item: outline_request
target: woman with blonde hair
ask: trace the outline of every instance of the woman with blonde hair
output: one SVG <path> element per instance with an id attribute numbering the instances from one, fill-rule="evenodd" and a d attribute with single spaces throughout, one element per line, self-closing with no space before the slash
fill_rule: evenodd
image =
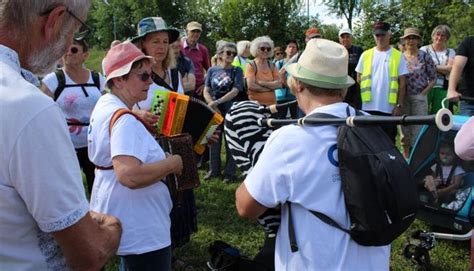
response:
<path id="1" fill-rule="evenodd" d="M 282 85 L 277 68 L 271 60 L 273 55 L 274 43 L 268 36 L 262 36 L 254 39 L 251 44 L 250 51 L 255 58 L 254 60 L 247 64 L 246 72 L 245 76 L 248 88 L 248 95 L 250 100 L 256 101 L 264 105 L 271 105 L 276 103 L 275 89 L 283 87 Z"/>
<path id="2" fill-rule="evenodd" d="M 160 17 L 148 17 L 143 19 L 138 23 L 137 36 L 132 39 L 132 42 L 147 55 L 153 57 L 154 62 L 152 66 L 152 74 L 151 78 L 153 82 L 148 91 L 148 96 L 146 100 L 137 103 L 133 109 L 139 110 L 140 115 L 151 124 L 155 124 L 159 117 L 149 112 L 151 108 L 155 91 L 160 90 L 174 91 L 180 93 L 184 93 L 180 75 L 176 68 L 175 58 L 171 49 L 170 45 L 179 38 L 179 31 L 173 28 L 168 27 L 165 21 Z"/>

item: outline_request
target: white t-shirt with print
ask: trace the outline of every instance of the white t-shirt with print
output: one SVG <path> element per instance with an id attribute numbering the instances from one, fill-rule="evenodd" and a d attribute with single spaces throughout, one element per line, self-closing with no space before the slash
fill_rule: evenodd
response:
<path id="1" fill-rule="evenodd" d="M 171 245 L 170 232 L 170 213 L 172 206 L 170 195 L 167 186 L 161 181 L 147 187 L 133 190 L 122 185 L 118 180 L 113 170 L 96 170 L 94 184 L 91 197 L 90 210 L 105 213 L 118 217 L 122 223 L 123 230 L 117 255 L 141 254 L 163 248 Z M 119 118 L 114 125 L 110 137 L 109 132 L 109 125 L 111 117 L 115 111 L 126 106 L 117 96 L 109 93 L 100 98 L 91 116 L 91 123 L 89 127 L 88 146 L 89 159 L 96 165 L 105 167 L 112 165 L 112 157 L 123 155 L 135 157 L 143 163 L 157 162 L 166 158 L 165 154 L 155 139 L 134 116 L 127 114 Z"/>
<path id="2" fill-rule="evenodd" d="M 154 94 L 156 90 L 162 90 L 169 91 L 168 89 L 162 86 L 160 86 L 153 82 L 149 87 L 147 99 L 139 102 L 134 106 L 134 109 L 139 109 L 143 110 L 150 111 L 152 105 Z M 184 94 L 184 90 L 183 90 L 181 77 L 177 77 L 179 78 L 178 90 L 176 91 L 181 94 Z M 168 76 L 168 78 L 171 78 L 171 70 L 169 69 L 167 70 Z"/>
<path id="3" fill-rule="evenodd" d="M 282 270 L 389 270 L 390 246 L 374 247 L 368 247 L 359 245 L 351 239 L 349 235 L 336 228 L 326 224 L 310 213 L 308 209 L 319 211 L 329 216 L 344 227 L 349 228 L 350 222 L 345 206 L 337 160 L 336 137 L 337 131 L 335 126 L 303 127 L 291 125 L 279 129 L 271 134 L 257 163 L 244 182 L 248 191 L 255 200 L 266 207 L 271 208 L 286 202 L 292 202 L 292 215 L 299 252 L 291 253 L 288 234 L 288 209 L 286 203 L 282 209 L 282 221 L 277 235 L 275 259 L 275 270 Z M 315 109 L 312 113 L 319 112 L 345 117 L 347 103 L 338 103 Z"/>
<path id="4" fill-rule="evenodd" d="M 435 51 L 431 45 L 427 45 L 422 47 L 421 46 L 420 50 L 429 53 L 433 60 L 436 66 L 437 65 L 447 65 L 449 60 L 450 59 L 454 59 L 455 55 L 456 54 L 454 50 L 450 48 L 448 48 L 442 51 Z M 436 87 L 441 87 L 443 86 L 444 76 L 440 74 L 438 74 L 437 80 L 435 86 Z M 445 76 L 447 77 L 445 78 L 449 80 L 449 74 Z"/>
<path id="5" fill-rule="evenodd" d="M 0 205 L 0 270 L 67 270 L 65 259 L 51 233 L 63 230 L 73 225 L 88 213 L 88 204 L 76 155 L 61 111 L 58 106 L 35 86 L 23 78 L 33 78 L 33 74 L 21 69 L 16 52 L 0 44 Z"/>
<path id="6" fill-rule="evenodd" d="M 371 76 L 372 76 L 371 93 L 372 97 L 370 102 L 363 102 L 362 107 L 363 111 L 377 111 L 391 114 L 395 105 L 389 104 L 388 100 L 389 94 L 389 80 L 390 76 L 389 69 L 389 59 L 392 53 L 392 48 L 386 51 L 380 51 L 375 48 L 372 60 L 372 67 Z M 409 73 L 404 57 L 402 54 L 398 71 L 399 76 L 405 75 Z M 360 58 L 355 71 L 362 74 L 364 65 L 364 55 L 369 51 L 365 51 Z"/>
<path id="7" fill-rule="evenodd" d="M 89 123 L 91 113 L 95 105 L 102 94 L 105 86 L 105 78 L 101 75 L 99 75 L 100 83 L 100 89 L 98 89 L 94 86 L 80 87 L 81 86 L 67 87 L 64 89 L 56 101 L 62 110 L 68 123 Z M 80 125 L 68 125 L 71 138 L 75 148 L 82 148 L 87 146 L 87 130 L 88 126 Z M 54 72 L 45 76 L 42 82 L 54 95 L 58 86 L 58 80 L 56 75 Z M 68 75 L 65 71 L 65 85 L 78 85 Z M 87 82 L 89 84 L 94 84 L 91 73 Z M 85 95 L 86 92 L 88 96 Z"/>

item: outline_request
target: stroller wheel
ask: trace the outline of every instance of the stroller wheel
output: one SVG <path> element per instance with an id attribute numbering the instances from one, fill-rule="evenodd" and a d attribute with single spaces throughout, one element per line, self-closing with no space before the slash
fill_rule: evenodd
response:
<path id="1" fill-rule="evenodd" d="M 405 246 L 404 251 L 404 255 L 405 257 L 414 261 L 424 269 L 422 270 L 431 270 L 431 266 L 429 253 L 428 250 L 412 244 L 409 244 Z"/>

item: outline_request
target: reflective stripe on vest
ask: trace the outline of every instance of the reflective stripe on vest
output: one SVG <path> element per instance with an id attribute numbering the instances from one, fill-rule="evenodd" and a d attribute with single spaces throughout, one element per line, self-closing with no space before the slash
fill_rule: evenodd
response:
<path id="1" fill-rule="evenodd" d="M 397 97 L 399 87 L 398 78 L 398 73 L 400 62 L 402 56 L 401 52 L 392 47 L 391 55 L 389 59 L 389 89 L 388 102 L 393 105 L 397 103 Z M 370 102 L 371 100 L 372 71 L 372 62 L 374 51 L 374 47 L 364 52 L 363 67 L 363 71 L 361 77 L 361 82 L 360 86 L 361 90 L 361 97 L 363 102 Z"/>

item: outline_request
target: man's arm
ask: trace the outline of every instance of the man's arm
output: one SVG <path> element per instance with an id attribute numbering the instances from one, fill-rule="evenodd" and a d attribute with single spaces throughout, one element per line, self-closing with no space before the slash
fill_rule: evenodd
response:
<path id="1" fill-rule="evenodd" d="M 119 245 L 122 229 L 119 220 L 115 217 L 102 214 L 92 213 L 98 221 L 94 221 L 91 215 L 87 214 L 75 224 L 63 230 L 51 233 L 60 247 L 66 259 L 68 266 L 73 270 L 98 270 L 105 266 L 108 260 L 115 255 Z"/>
<path id="2" fill-rule="evenodd" d="M 397 100 L 397 104 L 401 104 L 402 105 L 404 101 L 406 93 L 406 77 L 405 75 L 401 75 L 398 80 L 399 82 L 399 87 Z M 399 107 L 395 107 L 392 112 L 392 115 L 397 116 L 401 115 L 401 110 Z"/>
<path id="3" fill-rule="evenodd" d="M 450 74 L 448 90 L 447 97 L 450 100 L 455 102 L 459 101 L 459 97 L 462 95 L 458 92 L 457 91 L 457 87 L 463 70 L 468 60 L 468 58 L 464 56 L 458 55 L 456 57 L 455 55 L 453 66 Z"/>
<path id="4" fill-rule="evenodd" d="M 251 196 L 246 187 L 244 182 L 239 187 L 236 192 L 236 206 L 238 213 L 241 217 L 252 219 L 256 219 L 265 212 L 267 208 L 259 203 Z"/>

